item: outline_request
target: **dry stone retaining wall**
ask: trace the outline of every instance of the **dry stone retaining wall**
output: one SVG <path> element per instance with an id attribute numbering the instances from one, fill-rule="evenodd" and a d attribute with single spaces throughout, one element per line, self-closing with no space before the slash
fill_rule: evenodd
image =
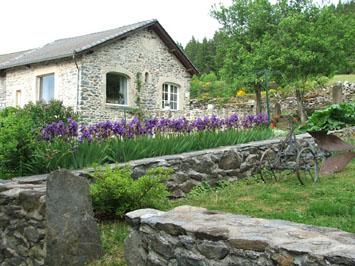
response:
<path id="1" fill-rule="evenodd" d="M 221 118 L 225 118 L 236 112 L 241 117 L 256 113 L 256 103 L 254 99 L 246 99 L 242 97 L 240 99 L 236 97 L 233 102 L 226 103 L 222 105 L 206 101 L 202 102 L 193 98 L 190 102 L 190 111 L 182 114 L 184 116 L 188 118 L 193 119 L 200 117 L 215 115 Z M 308 110 L 314 110 L 332 104 L 332 88 L 337 85 L 333 85 L 317 91 L 309 91 L 304 99 L 304 107 Z M 276 103 L 280 104 L 281 110 L 283 112 L 293 112 L 298 110 L 296 96 L 282 97 L 278 94 L 277 94 L 270 98 L 270 105 L 272 114 Z M 355 82 L 345 82 L 341 84 L 343 87 L 343 101 L 348 102 L 355 102 Z M 262 107 L 262 111 L 266 113 L 267 112 L 266 102 L 265 98 Z"/>
<path id="2" fill-rule="evenodd" d="M 75 176 L 68 171 L 56 171 L 49 175 L 29 177 L 16 178 L 8 181 L 0 180 L 0 266 L 55 265 L 83 265 L 103 255 L 98 229 L 94 219 L 88 182 L 85 177 Z"/>
<path id="3" fill-rule="evenodd" d="M 15 178 L 11 180 L 0 180 L 0 265 L 51 265 L 48 254 L 57 259 L 62 258 L 63 265 L 68 264 L 68 259 L 74 261 L 92 259 L 101 255 L 102 251 L 97 243 L 99 238 L 97 233 L 97 228 L 92 219 L 92 211 L 88 191 L 88 183 L 81 175 L 87 176 L 87 170 L 65 171 L 67 172 L 57 171 L 50 175 Z M 282 138 L 275 139 L 181 154 L 139 160 L 129 162 L 133 172 L 133 177 L 137 178 L 145 174 L 148 169 L 161 166 L 175 170 L 168 181 L 167 185 L 172 197 L 184 197 L 194 186 L 207 182 L 213 186 L 220 180 L 234 181 L 240 179 L 249 177 L 257 171 L 259 159 L 263 151 L 270 147 L 275 149 Z M 218 243 L 206 242 L 199 247 L 201 254 L 210 253 L 205 250 L 211 248 L 213 256 L 225 257 L 227 250 Z M 186 264 L 174 264 L 176 260 L 169 264 L 162 265 L 224 265 L 222 264 L 193 264 L 194 259 L 181 257 L 180 262 Z M 250 258 L 265 258 L 255 251 L 245 251 L 242 256 Z M 307 134 L 297 136 L 301 142 L 306 143 L 311 137 Z M 159 237 L 157 245 L 161 247 L 164 253 L 166 241 Z M 60 249 L 73 256 L 61 256 L 52 251 Z M 45 182 L 54 176 L 61 178 L 63 182 Z M 48 191 L 54 190 L 48 188 L 49 184 L 55 184 L 56 189 L 48 196 Z M 289 258 L 281 252 L 277 257 L 282 260 Z M 131 238 L 138 237 L 139 242 L 140 237 L 135 233 L 131 233 Z M 73 229 L 72 233 L 59 228 L 66 228 Z M 184 244 L 190 245 L 191 239 L 187 238 Z M 248 246 L 249 242 L 244 240 L 241 242 Z M 76 197 L 72 197 L 76 192 L 80 194 Z M 205 239 L 216 241 L 212 237 Z M 163 247 L 158 243 L 163 240 Z M 93 249 L 88 253 L 86 248 Z M 191 257 L 198 261 L 199 257 Z M 87 239 L 88 232 L 92 235 Z M 117 164 L 122 167 L 127 164 Z M 164 232 L 159 232 L 165 237 Z M 77 241 L 81 236 L 85 237 Z M 229 264 L 233 265 L 244 265 L 242 264 Z M 61 218 L 56 219 L 56 215 Z M 92 254 L 87 256 L 82 254 Z M 145 226 L 141 228 L 149 228 Z"/>
<path id="4" fill-rule="evenodd" d="M 355 265 L 355 234 L 346 232 L 336 229 L 306 225 L 280 220 L 270 220 L 230 214 L 207 210 L 202 208 L 187 206 L 180 206 L 168 212 L 163 212 L 151 209 L 144 209 L 131 212 L 126 215 L 127 220 L 131 226 L 131 231 L 124 244 L 126 261 L 129 266 L 161 265 L 168 266 L 214 266 L 261 265 L 265 266 L 278 265 L 286 266 L 291 265 Z"/>

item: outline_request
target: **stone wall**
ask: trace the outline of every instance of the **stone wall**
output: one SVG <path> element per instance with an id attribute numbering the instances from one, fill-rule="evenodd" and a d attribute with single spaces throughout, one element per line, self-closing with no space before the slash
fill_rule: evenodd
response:
<path id="1" fill-rule="evenodd" d="M 44 239 L 45 235 L 46 222 L 45 217 L 45 193 L 46 189 L 44 181 L 42 177 L 34 178 L 25 177 L 9 181 L 0 180 L 0 265 L 44 265 L 44 261 L 46 250 Z"/>
<path id="2" fill-rule="evenodd" d="M 342 231 L 337 229 L 300 224 L 281 220 L 269 220 L 239 215 L 235 215 L 188 206 L 180 206 L 168 212 L 163 212 L 151 209 L 143 209 L 128 213 L 126 218 L 131 227 L 131 231 L 124 243 L 126 261 L 129 266 L 163 265 L 172 266 L 192 266 L 261 265 L 265 266 L 272 265 L 355 265 L 355 234 Z"/>
<path id="3" fill-rule="evenodd" d="M 225 118 L 236 112 L 241 117 L 256 113 L 254 97 L 249 97 L 247 98 L 242 96 L 240 97 L 236 97 L 223 104 L 216 104 L 214 99 L 207 101 L 202 101 L 194 99 L 190 100 L 190 110 L 182 115 L 193 119 L 199 117 L 210 116 L 214 114 L 218 117 Z M 304 101 L 304 105 L 306 109 L 311 111 L 332 104 L 332 90 L 334 85 L 315 91 L 311 91 L 306 94 Z M 282 112 L 295 112 L 298 108 L 296 98 L 295 96 L 282 97 L 277 93 L 270 98 L 270 106 L 272 114 L 276 103 L 280 104 Z M 345 102 L 355 101 L 355 82 L 343 82 L 343 98 Z M 262 111 L 267 113 L 266 100 L 264 96 L 262 106 Z"/>
<path id="4" fill-rule="evenodd" d="M 19 67 L 6 70 L 6 77 L 5 81 L 6 91 L 6 106 L 16 106 L 16 91 L 21 90 L 22 105 L 39 100 L 39 77 L 48 74 L 54 74 L 55 85 L 54 94 L 55 99 L 61 100 L 65 106 L 71 106 L 76 109 L 77 97 L 77 69 L 72 59 L 61 59 L 63 60 L 50 61 L 39 64 L 33 64 L 29 67 Z"/>
<path id="5" fill-rule="evenodd" d="M 4 108 L 5 108 L 6 93 L 5 86 L 5 77 L 1 77 L 2 73 L 0 71 L 0 110 Z"/>
<path id="6" fill-rule="evenodd" d="M 134 34 L 130 35 L 123 39 L 104 46 L 96 50 L 91 54 L 83 56 L 81 65 L 80 104 L 80 110 L 85 123 L 112 121 L 120 121 L 124 116 L 124 108 L 137 108 L 136 100 L 139 95 L 141 101 L 141 107 L 144 113 L 147 117 L 152 116 L 152 113 L 160 111 L 164 117 L 171 113 L 179 114 L 183 111 L 187 111 L 189 104 L 189 91 L 191 74 L 187 73 L 185 68 L 173 54 L 169 53 L 168 48 L 161 40 L 154 31 L 147 29 L 138 31 Z M 105 99 L 106 95 L 106 73 L 111 71 L 121 73 L 128 78 L 128 106 L 122 106 L 114 104 L 107 104 Z M 177 85 L 179 97 L 178 102 L 178 111 L 162 111 L 162 87 L 163 83 L 171 83 Z M 137 73 L 141 73 L 141 87 L 140 92 L 137 91 Z M 129 119 L 135 115 L 128 111 L 125 116 Z"/>
<path id="7" fill-rule="evenodd" d="M 0 180 L 0 265 L 4 266 L 51 265 L 83 265 L 103 255 L 98 229 L 94 219 L 88 182 L 85 177 L 75 176 L 67 171 L 57 171 L 49 175 L 47 183 L 47 175 L 32 177 L 15 178 L 11 180 Z"/>
<path id="8" fill-rule="evenodd" d="M 232 182 L 249 177 L 258 172 L 259 165 L 258 163 L 262 154 L 267 148 L 272 148 L 277 151 L 277 146 L 282 138 L 275 138 L 277 139 L 253 142 L 231 146 L 225 146 L 217 148 L 203 150 L 174 155 L 170 155 L 158 157 L 137 160 L 128 162 L 132 170 L 132 177 L 137 178 L 145 174 L 148 169 L 158 167 L 162 167 L 174 170 L 167 182 L 167 187 L 170 193 L 170 196 L 175 198 L 184 197 L 192 188 L 205 182 L 209 183 L 212 187 L 216 185 L 218 181 L 224 180 Z M 312 140 L 309 134 L 304 134 L 297 136 L 302 146 L 307 142 Z M 112 167 L 116 165 L 123 167 L 127 163 L 111 165 Z"/>

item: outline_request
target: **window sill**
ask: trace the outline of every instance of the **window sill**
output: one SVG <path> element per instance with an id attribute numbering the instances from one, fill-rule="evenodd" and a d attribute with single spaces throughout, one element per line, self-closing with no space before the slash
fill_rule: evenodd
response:
<path id="1" fill-rule="evenodd" d="M 116 104 L 109 103 L 105 103 L 105 108 L 115 109 L 122 110 L 131 110 L 138 109 L 133 107 L 132 107 L 128 105 Z"/>

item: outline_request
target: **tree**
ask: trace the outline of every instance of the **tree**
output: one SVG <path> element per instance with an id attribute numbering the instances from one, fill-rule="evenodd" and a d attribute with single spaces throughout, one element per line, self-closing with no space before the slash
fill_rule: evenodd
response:
<path id="1" fill-rule="evenodd" d="M 284 84 L 295 89 L 296 96 L 299 102 L 299 108 L 304 121 L 306 117 L 303 110 L 302 97 L 304 90 L 304 85 L 307 81 L 314 80 L 322 76 L 332 76 L 346 58 L 346 53 L 344 47 L 345 43 L 349 38 L 344 30 L 342 16 L 337 17 L 333 6 L 318 7 L 309 0 L 282 0 L 272 5 L 268 0 L 234 0 L 232 6 L 227 8 L 223 6 L 213 11 L 213 15 L 223 26 L 222 30 L 226 37 L 222 45 L 217 50 L 217 54 L 221 52 L 225 54 L 223 67 L 220 71 L 221 77 L 237 85 L 242 84 L 253 86 L 258 97 L 265 77 L 250 74 L 247 70 L 256 69 L 278 70 L 283 72 L 289 84 Z M 271 78 L 282 84 L 285 80 L 279 76 L 275 75 Z"/>
<path id="2" fill-rule="evenodd" d="M 214 58 L 216 53 L 216 50 L 213 39 L 211 40 L 207 40 L 207 37 L 203 39 L 202 43 L 198 42 L 193 36 L 192 38 L 187 44 L 185 48 L 185 52 L 186 54 L 197 68 L 198 69 L 200 73 L 204 73 L 207 74 L 212 71 L 216 71 Z"/>

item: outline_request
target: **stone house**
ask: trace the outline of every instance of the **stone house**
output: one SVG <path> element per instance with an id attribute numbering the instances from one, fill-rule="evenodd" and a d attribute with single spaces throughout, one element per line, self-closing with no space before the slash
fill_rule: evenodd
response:
<path id="1" fill-rule="evenodd" d="M 47 102 L 53 99 L 61 100 L 65 106 L 71 106 L 80 113 L 84 122 L 89 123 L 103 122 L 107 120 L 118 121 L 125 117 L 131 118 L 138 109 L 144 114 L 145 118 L 149 118 L 155 115 L 175 117 L 189 110 L 189 92 L 190 80 L 193 74 L 197 75 L 198 71 L 157 20 L 149 20 L 110 30 L 76 37 L 57 40 L 39 48 L 0 56 L 0 109 L 9 106 L 22 106 L 28 102 L 42 100 Z"/>

